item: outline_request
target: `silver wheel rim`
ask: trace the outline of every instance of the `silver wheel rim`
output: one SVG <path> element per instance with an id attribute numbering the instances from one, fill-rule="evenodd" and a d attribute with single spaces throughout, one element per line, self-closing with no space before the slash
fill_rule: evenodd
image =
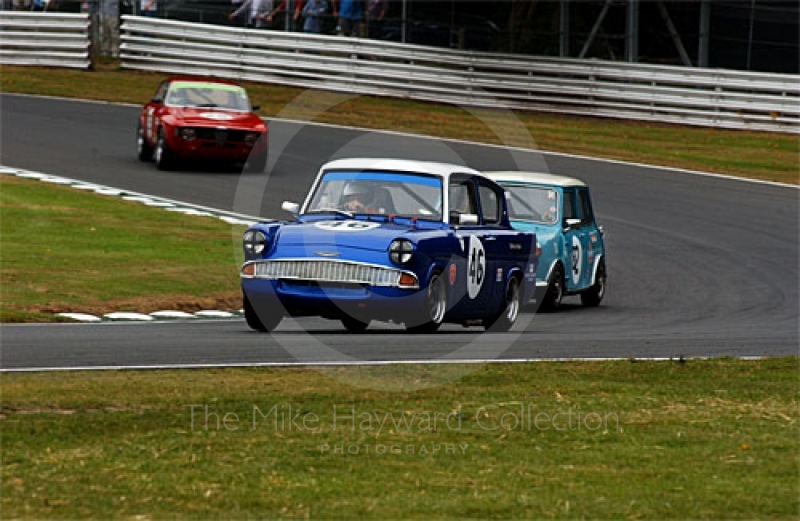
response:
<path id="1" fill-rule="evenodd" d="M 512 325 L 516 320 L 519 310 L 519 305 L 520 301 L 518 288 L 515 287 L 512 289 L 513 293 L 512 298 L 508 304 L 507 313 L 507 319 Z"/>
<path id="2" fill-rule="evenodd" d="M 142 131 L 140 128 L 137 133 L 137 153 L 140 155 L 143 149 L 143 138 Z"/>
<path id="3" fill-rule="evenodd" d="M 162 160 L 163 148 L 163 143 L 161 138 L 157 141 L 157 145 L 155 153 L 155 161 L 160 164 Z"/>
<path id="4" fill-rule="evenodd" d="M 554 281 L 554 286 L 555 292 L 553 302 L 554 305 L 559 305 L 563 297 L 562 278 L 560 272 L 557 272 L 553 275 L 555 276 Z"/>
<path id="5" fill-rule="evenodd" d="M 600 299 L 604 296 L 606 277 L 604 271 L 597 275 L 597 295 Z"/>
<path id="6" fill-rule="evenodd" d="M 439 283 L 439 278 L 437 275 L 431 282 L 428 289 L 429 307 L 429 315 L 431 320 L 434 324 L 438 324 L 442 322 L 445 313 L 446 305 L 444 292 L 443 292 Z"/>

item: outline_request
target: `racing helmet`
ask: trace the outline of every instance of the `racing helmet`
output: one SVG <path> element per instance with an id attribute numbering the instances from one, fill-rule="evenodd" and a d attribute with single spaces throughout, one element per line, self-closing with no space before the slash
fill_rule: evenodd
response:
<path id="1" fill-rule="evenodd" d="M 345 186 L 342 193 L 342 202 L 345 203 L 356 198 L 365 203 L 373 199 L 374 189 L 369 182 L 354 180 L 348 182 Z"/>

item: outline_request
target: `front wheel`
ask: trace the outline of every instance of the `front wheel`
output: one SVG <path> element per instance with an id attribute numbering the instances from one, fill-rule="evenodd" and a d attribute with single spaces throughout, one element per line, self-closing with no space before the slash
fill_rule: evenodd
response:
<path id="1" fill-rule="evenodd" d="M 154 154 L 154 158 L 156 166 L 159 170 L 168 170 L 173 167 L 175 160 L 174 155 L 167 143 L 163 129 L 159 129 L 159 132 Z"/>
<path id="2" fill-rule="evenodd" d="M 605 265 L 603 260 L 601 260 L 596 272 L 595 283 L 591 287 L 580 294 L 582 303 L 584 306 L 591 307 L 597 307 L 601 302 L 605 294 L 607 277 Z"/>
<path id="3" fill-rule="evenodd" d="M 283 318 L 282 314 L 278 313 L 266 307 L 261 307 L 257 310 L 252 304 L 245 294 L 243 301 L 245 319 L 248 326 L 252 329 L 259 332 L 269 332 L 275 330 Z"/>
<path id="4" fill-rule="evenodd" d="M 437 272 L 433 274 L 427 288 L 423 313 L 421 323 L 406 324 L 406 330 L 410 333 L 417 334 L 432 333 L 438 330 L 443 321 L 447 306 L 447 288 L 441 274 Z"/>
<path id="5" fill-rule="evenodd" d="M 349 333 L 358 334 L 365 332 L 369 325 L 369 322 L 364 322 L 352 317 L 348 316 L 341 319 L 341 323 Z"/>
<path id="6" fill-rule="evenodd" d="M 549 279 L 546 291 L 539 309 L 543 311 L 550 312 L 558 310 L 561 306 L 561 302 L 564 294 L 564 274 L 563 269 L 559 263 L 553 269 Z"/>
<path id="7" fill-rule="evenodd" d="M 137 154 L 139 160 L 144 162 L 151 161 L 153 157 L 153 148 L 148 143 L 144 134 L 144 130 L 141 126 L 141 122 L 137 126 L 136 140 Z"/>
<path id="8" fill-rule="evenodd" d="M 253 173 L 259 173 L 263 172 L 266 167 L 267 162 L 268 158 L 268 152 L 266 151 L 259 154 L 252 154 L 249 156 L 245 167 L 246 171 Z"/>
<path id="9" fill-rule="evenodd" d="M 510 278 L 506 289 L 505 300 L 500 314 L 492 319 L 485 321 L 484 326 L 487 331 L 496 332 L 507 332 L 512 328 L 517 319 L 520 308 L 520 288 L 518 278 Z"/>

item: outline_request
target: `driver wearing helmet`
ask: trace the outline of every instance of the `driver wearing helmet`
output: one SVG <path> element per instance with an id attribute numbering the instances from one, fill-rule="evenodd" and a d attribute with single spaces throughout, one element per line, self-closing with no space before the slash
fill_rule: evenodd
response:
<path id="1" fill-rule="evenodd" d="M 344 188 L 342 196 L 342 208 L 347 211 L 355 213 L 376 213 L 375 207 L 370 206 L 374 196 L 374 189 L 369 183 L 361 181 L 351 181 Z"/>

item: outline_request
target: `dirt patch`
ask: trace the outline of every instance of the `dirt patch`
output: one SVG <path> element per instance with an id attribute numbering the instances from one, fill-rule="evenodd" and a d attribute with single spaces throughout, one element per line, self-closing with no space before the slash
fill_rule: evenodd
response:
<path id="1" fill-rule="evenodd" d="M 84 313 L 96 315 L 120 311 L 146 313 L 164 310 L 192 312 L 204 310 L 234 310 L 242 308 L 242 297 L 240 291 L 225 291 L 201 297 L 186 295 L 168 295 L 146 296 L 80 304 L 55 302 L 42 306 L 28 307 L 26 311 L 52 314 L 61 313 Z"/>

